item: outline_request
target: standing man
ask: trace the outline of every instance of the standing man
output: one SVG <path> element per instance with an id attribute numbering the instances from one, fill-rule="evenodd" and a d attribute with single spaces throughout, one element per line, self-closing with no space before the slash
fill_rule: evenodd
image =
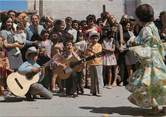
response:
<path id="1" fill-rule="evenodd" d="M 75 43 L 77 40 L 77 29 L 76 31 L 73 27 L 72 29 L 72 18 L 70 17 L 66 17 L 65 21 L 66 25 L 66 29 L 65 30 L 73 36 L 73 42 Z"/>
<path id="2" fill-rule="evenodd" d="M 27 40 L 32 41 L 31 39 L 34 34 L 39 35 L 40 35 L 42 30 L 44 29 L 42 25 L 39 25 L 39 16 L 37 15 L 32 15 L 31 18 L 31 25 L 27 28 L 25 29 L 27 36 Z"/>

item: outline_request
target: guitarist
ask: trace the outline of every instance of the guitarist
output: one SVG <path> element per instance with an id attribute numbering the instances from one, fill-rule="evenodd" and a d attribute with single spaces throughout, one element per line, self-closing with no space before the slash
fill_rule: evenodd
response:
<path id="1" fill-rule="evenodd" d="M 101 96 L 102 91 L 104 86 L 103 80 L 103 76 L 102 71 L 103 73 L 102 69 L 103 71 L 102 61 L 101 57 L 97 57 L 99 58 L 95 58 L 95 59 L 90 61 L 87 63 L 89 66 L 89 71 L 91 79 L 91 94 L 95 96 Z M 98 44 L 98 40 L 100 39 L 100 34 L 98 32 L 94 31 L 93 31 L 89 33 L 89 39 L 90 43 L 86 51 L 86 54 L 89 56 L 96 55 L 94 54 L 98 53 L 102 51 L 102 46 L 99 42 Z"/>
<path id="2" fill-rule="evenodd" d="M 25 62 L 19 67 L 18 72 L 24 75 L 25 75 L 30 78 L 33 77 L 34 74 L 41 72 L 41 70 L 40 65 L 36 63 L 38 56 L 38 51 L 35 47 L 31 46 L 33 47 L 29 47 L 26 52 L 25 57 L 28 60 Z M 44 86 L 38 83 L 35 83 L 31 85 L 29 90 L 27 94 L 26 95 L 27 100 L 29 101 L 33 101 L 33 97 L 32 96 L 40 95 L 40 96 L 45 98 L 47 99 L 51 99 L 53 95 L 52 94 L 51 92 L 47 90 Z"/>
<path id="3" fill-rule="evenodd" d="M 81 86 L 81 72 L 77 71 L 74 71 L 74 69 L 68 79 L 66 79 L 66 95 L 70 97 L 75 97 L 78 95 L 74 94 L 77 92 L 78 94 L 78 90 L 82 91 L 80 92 L 83 93 L 83 88 Z M 72 60 L 70 59 L 75 58 L 77 59 L 75 60 L 79 60 L 77 61 L 81 60 L 80 58 L 75 51 L 72 41 L 72 39 L 67 40 L 64 44 L 64 48 L 63 57 L 67 59 L 65 60 L 71 60 L 72 63 Z"/>

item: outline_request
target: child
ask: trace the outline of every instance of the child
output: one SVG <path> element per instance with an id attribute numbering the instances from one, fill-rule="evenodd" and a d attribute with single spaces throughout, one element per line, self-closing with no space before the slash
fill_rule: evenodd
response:
<path id="1" fill-rule="evenodd" d="M 9 66 L 8 60 L 6 56 L 5 51 L 3 47 L 3 40 L 0 36 L 0 95 L 4 95 L 6 93 L 4 92 L 7 86 L 6 85 L 6 79 L 9 73 L 11 73 L 11 69 L 10 71 Z"/>
<path id="2" fill-rule="evenodd" d="M 113 35 L 110 34 L 114 32 L 108 32 L 106 39 L 105 37 L 102 44 L 103 49 L 106 50 L 106 55 L 103 56 L 103 63 L 104 71 L 103 69 L 104 76 L 106 79 L 107 80 L 108 80 L 106 88 L 109 88 L 110 90 L 111 86 L 112 80 L 113 82 L 114 87 L 117 83 L 116 82 L 116 76 L 117 78 L 116 73 L 116 69 L 117 61 L 114 53 L 115 49 L 115 40 L 113 36 Z M 114 82 L 112 77 L 113 76 L 112 73 L 113 69 L 115 74 L 114 77 Z"/>
<path id="3" fill-rule="evenodd" d="M 26 40 L 26 35 L 24 31 L 24 27 L 23 24 L 18 24 L 17 26 L 17 30 L 14 36 L 14 40 L 19 43 L 19 44 L 24 45 Z M 17 46 L 16 48 L 16 53 L 13 55 L 17 55 L 20 54 L 21 51 L 20 50 Z"/>
<path id="4" fill-rule="evenodd" d="M 100 96 L 101 96 L 101 95 L 103 88 L 104 84 L 103 83 L 103 78 L 102 69 L 103 71 L 102 61 L 101 57 L 97 57 L 99 58 L 96 58 L 92 60 L 87 63 L 89 66 L 89 71 L 91 79 L 91 94 L 97 96 L 97 95 Z M 100 39 L 100 34 L 95 31 L 89 33 L 89 37 L 90 43 L 86 51 L 86 54 L 89 56 L 91 56 L 102 51 L 102 46 L 99 42 L 98 44 L 99 37 Z"/>

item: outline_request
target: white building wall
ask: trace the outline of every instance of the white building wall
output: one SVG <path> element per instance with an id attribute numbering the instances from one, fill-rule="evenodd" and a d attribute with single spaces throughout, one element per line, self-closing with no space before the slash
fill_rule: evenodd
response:
<path id="1" fill-rule="evenodd" d="M 166 0 L 43 0 L 43 15 L 50 16 L 51 16 L 57 19 L 62 19 L 66 17 L 66 16 L 70 16 L 74 19 L 82 20 L 83 19 L 89 14 L 94 14 L 98 17 L 99 17 L 101 12 L 102 12 L 102 5 L 105 4 L 106 6 L 106 10 L 117 17 L 119 20 L 121 17 L 124 13 L 128 13 L 130 15 L 134 15 L 135 9 L 138 3 L 144 4 L 142 3 L 147 3 L 153 6 L 155 13 L 155 18 L 157 18 L 158 17 L 160 12 L 164 10 L 166 10 Z M 28 2 L 28 9 L 30 10 L 34 10 L 34 2 L 35 0 L 27 0 Z M 36 5 L 36 9 L 39 10 L 39 0 L 36 0 Z M 38 12 L 39 14 L 39 11 Z"/>
<path id="2" fill-rule="evenodd" d="M 66 16 L 70 16 L 74 19 L 84 19 L 87 15 L 91 14 L 95 14 L 98 18 L 99 17 L 101 12 L 102 12 L 102 5 L 105 4 L 106 6 L 106 10 L 112 14 L 114 14 L 119 19 L 124 13 L 124 0 L 44 0 L 44 6 L 43 15 L 48 15 L 52 16 L 57 19 L 60 18 L 65 18 Z"/>

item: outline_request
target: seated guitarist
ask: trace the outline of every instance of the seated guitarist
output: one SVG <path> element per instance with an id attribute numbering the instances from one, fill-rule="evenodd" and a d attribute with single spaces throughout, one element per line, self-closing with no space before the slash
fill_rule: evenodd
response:
<path id="1" fill-rule="evenodd" d="M 31 77 L 35 74 L 41 72 L 41 70 L 40 65 L 36 63 L 36 61 L 38 57 L 38 50 L 34 47 L 29 47 L 26 52 L 25 57 L 28 60 L 25 62 L 19 67 L 18 72 L 27 76 L 27 77 Z M 37 95 L 39 95 L 44 98 L 49 99 L 51 99 L 53 95 L 52 94 L 51 92 L 47 90 L 44 86 L 39 83 L 35 83 L 31 85 L 29 90 L 27 94 L 26 95 L 27 100 L 29 101 L 33 101 L 33 97 Z"/>

